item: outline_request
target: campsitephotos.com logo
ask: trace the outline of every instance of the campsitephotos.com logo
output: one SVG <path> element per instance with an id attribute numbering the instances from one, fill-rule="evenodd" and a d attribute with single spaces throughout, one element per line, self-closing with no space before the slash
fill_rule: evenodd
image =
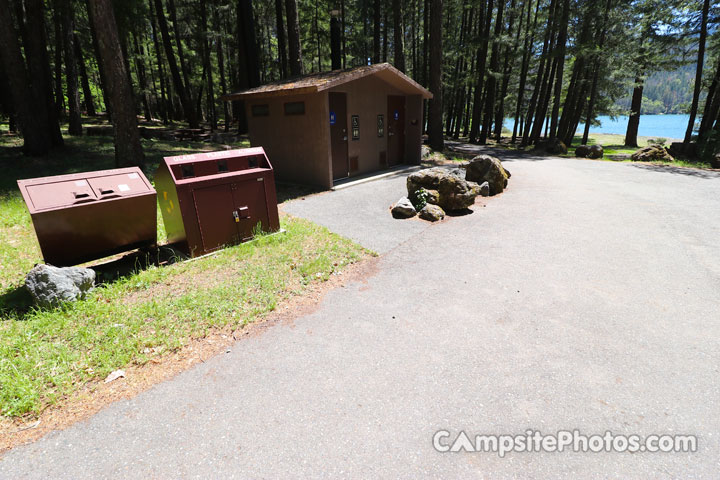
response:
<path id="1" fill-rule="evenodd" d="M 607 430 L 604 434 L 585 435 L 576 430 L 563 430 L 553 434 L 544 434 L 539 431 L 529 430 L 522 434 L 510 435 L 494 435 L 482 434 L 471 436 L 462 431 L 453 434 L 447 430 L 438 430 L 432 437 L 433 448 L 440 453 L 497 453 L 501 458 L 512 452 L 580 452 L 587 453 L 616 452 L 620 453 L 697 452 L 697 437 L 693 435 L 659 435 L 653 434 L 644 436 L 633 434 L 615 434 Z"/>

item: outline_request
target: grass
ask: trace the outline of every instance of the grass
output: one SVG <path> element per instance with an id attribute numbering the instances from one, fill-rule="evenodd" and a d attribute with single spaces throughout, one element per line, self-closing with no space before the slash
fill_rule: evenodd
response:
<path id="1" fill-rule="evenodd" d="M 20 178 L 113 167 L 112 140 L 106 137 L 84 137 L 68 139 L 66 148 L 40 160 L 25 159 L 7 137 L 0 144 L 0 159 L 5 174 L 0 182 L 0 416 L 35 418 L 48 406 L 57 404 L 89 383 L 101 380 L 114 370 L 157 360 L 196 339 L 202 338 L 219 329 L 247 324 L 257 320 L 276 308 L 280 302 L 302 293 L 313 283 L 325 281 L 340 269 L 367 255 L 366 251 L 351 242 L 307 221 L 285 217 L 280 220 L 285 234 L 260 236 L 254 241 L 225 249 L 210 257 L 137 271 L 116 281 L 100 285 L 83 300 L 52 309 L 30 308 L 22 283 L 26 272 L 41 259 L 30 218 L 14 184 L 15 178 Z M 207 144 L 143 141 L 151 166 L 164 156 L 218 148 Z"/>

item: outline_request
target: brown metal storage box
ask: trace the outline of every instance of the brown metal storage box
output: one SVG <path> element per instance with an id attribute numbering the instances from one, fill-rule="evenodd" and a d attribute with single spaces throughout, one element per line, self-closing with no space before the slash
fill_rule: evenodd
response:
<path id="1" fill-rule="evenodd" d="M 239 243 L 252 238 L 254 230 L 259 223 L 263 232 L 277 231 L 279 227 L 276 192 L 272 167 L 263 149 L 260 147 L 163 158 L 154 177 L 159 194 L 158 198 L 169 242 L 175 243 L 193 257 L 213 251 L 226 245 Z"/>
<path id="2" fill-rule="evenodd" d="M 30 213 L 45 262 L 57 266 L 70 266 L 132 249 L 155 245 L 157 240 L 157 211 L 155 190 L 138 167 L 126 168 L 22 180 L 17 182 Z"/>

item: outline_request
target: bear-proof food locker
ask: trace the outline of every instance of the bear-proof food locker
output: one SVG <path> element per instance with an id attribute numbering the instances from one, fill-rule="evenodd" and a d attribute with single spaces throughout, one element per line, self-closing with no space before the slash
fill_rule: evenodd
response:
<path id="1" fill-rule="evenodd" d="M 169 157 L 165 157 L 158 168 L 155 177 L 158 199 L 169 241 L 193 257 L 214 251 L 226 245 L 236 244 L 251 239 L 255 231 L 271 232 L 279 230 L 279 221 L 273 169 L 262 147 Z"/>
<path id="2" fill-rule="evenodd" d="M 133 249 L 154 246 L 157 241 L 157 211 L 155 190 L 138 167 L 125 168 L 21 180 L 17 182 L 31 216 L 45 262 L 57 266 L 70 266 Z"/>

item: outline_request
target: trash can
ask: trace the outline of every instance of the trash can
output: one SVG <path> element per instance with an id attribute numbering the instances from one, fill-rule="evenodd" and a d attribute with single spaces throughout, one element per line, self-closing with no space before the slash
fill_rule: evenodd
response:
<path id="1" fill-rule="evenodd" d="M 178 248 L 193 257 L 208 253 L 228 245 L 236 244 L 251 239 L 257 228 L 266 233 L 280 230 L 273 168 L 262 147 L 257 147 L 164 158 L 155 175 L 155 182 L 158 193 L 158 200 L 162 214 L 169 243 L 177 244 Z"/>
<path id="2" fill-rule="evenodd" d="M 31 216 L 45 262 L 57 266 L 71 266 L 126 251 L 155 245 L 157 241 L 157 216 L 156 193 L 151 184 L 138 167 L 19 180 L 18 185 Z"/>

